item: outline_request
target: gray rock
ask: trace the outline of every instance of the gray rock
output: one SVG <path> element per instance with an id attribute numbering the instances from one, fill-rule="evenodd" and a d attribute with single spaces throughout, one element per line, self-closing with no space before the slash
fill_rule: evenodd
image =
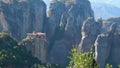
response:
<path id="1" fill-rule="evenodd" d="M 108 59 L 108 63 L 111 63 L 112 64 L 114 68 L 117 68 L 118 64 L 120 64 L 120 61 L 117 59 L 120 59 L 120 54 L 118 53 L 120 50 L 120 45 L 119 47 L 120 41 L 120 23 L 115 23 L 117 24 L 113 24 L 111 28 L 110 35 L 109 33 L 111 40 L 108 42 L 111 42 L 111 49 L 110 54 Z M 112 59 L 112 60 L 111 61 L 111 59 Z"/>
<path id="2" fill-rule="evenodd" d="M 2 11 L 0 12 L 4 13 L 2 15 L 3 21 L 0 22 L 3 23 L 4 21 L 4 24 L 1 24 L 4 26 L 5 24 L 6 28 L 3 27 L 3 31 L 4 30 L 10 33 L 12 37 L 13 37 L 17 40 L 20 40 L 26 36 L 26 33 L 34 31 L 41 31 L 42 33 L 43 29 L 43 23 L 45 22 L 46 16 L 46 7 L 45 3 L 41 0 L 35 0 L 37 1 L 31 0 L 19 0 L 21 1 L 11 0 L 9 3 L 9 1 L 7 2 L 6 0 L 2 0 L 1 3 L 1 7 Z"/>
<path id="3" fill-rule="evenodd" d="M 26 38 L 24 39 L 23 40 L 20 44 L 24 44 L 26 47 L 26 49 L 32 53 L 32 55 L 40 60 L 41 60 L 42 63 L 47 63 L 47 49 L 48 51 L 47 46 L 46 34 L 44 33 L 38 32 L 34 32 L 32 33 L 28 33 Z"/>
<path id="4" fill-rule="evenodd" d="M 94 46 L 95 44 L 95 59 L 98 64 L 100 68 L 105 68 L 106 63 L 110 53 L 111 46 L 108 41 L 109 37 L 107 36 L 109 35 L 102 34 L 98 35 L 98 36 L 96 40 Z"/>
<path id="5" fill-rule="evenodd" d="M 51 50 L 49 52 L 49 62 L 55 64 L 56 64 L 56 63 L 61 65 L 62 67 L 63 68 L 66 64 L 67 66 L 68 58 L 69 54 L 70 56 L 70 52 L 73 47 L 73 45 L 79 44 L 81 37 L 81 28 L 84 20 L 88 18 L 89 17 L 93 17 L 94 19 L 94 16 L 92 15 L 94 15 L 90 5 L 90 2 L 87 0 L 86 1 L 82 0 L 80 0 L 82 1 L 78 3 L 72 2 L 69 4 L 65 4 L 67 8 L 67 10 L 62 13 L 62 14 L 59 20 L 60 20 L 60 24 L 58 21 L 59 27 L 60 25 L 60 30 L 62 30 L 63 30 L 62 32 L 60 31 L 60 33 L 58 34 L 59 33 L 55 33 L 55 37 L 54 35 L 53 38 L 56 38 L 56 35 L 57 34 L 58 38 L 60 36 L 62 38 L 58 39 L 53 39 L 55 40 L 53 44 L 51 45 L 49 46 L 51 46 Z M 60 9 L 56 10 L 56 9 L 53 11 L 57 10 L 56 11 L 55 13 L 60 12 L 58 11 L 62 9 Z M 54 16 L 53 19 L 54 20 L 55 18 L 56 17 L 57 19 L 58 17 Z M 55 3 L 53 7 L 58 7 L 57 6 L 57 5 L 55 6 Z M 63 34 L 62 37 L 60 35 L 61 34 Z M 54 23 L 57 24 L 57 22 Z M 82 4 L 80 3 L 83 2 Z M 59 16 L 59 14 L 57 15 L 58 16 Z M 61 8 L 60 6 L 59 8 Z M 57 14 L 55 14 L 53 14 L 55 15 Z"/>
<path id="6" fill-rule="evenodd" d="M 48 13 L 48 21 L 47 28 L 49 28 L 45 31 L 49 33 L 47 36 L 51 39 L 54 35 L 55 33 L 55 29 L 59 27 L 60 22 L 62 14 L 66 11 L 66 7 L 64 3 L 58 1 L 54 1 L 50 3 L 50 5 Z"/>
<path id="7" fill-rule="evenodd" d="M 73 4 L 72 2 L 69 6 L 68 10 L 62 17 L 61 21 L 60 26 L 65 28 L 65 34 L 71 36 L 71 37 L 74 36 L 76 36 L 72 39 L 74 39 L 76 44 L 78 44 L 80 42 L 81 36 L 81 28 L 84 20 L 88 18 L 89 17 L 93 17 L 94 19 L 94 15 L 93 12 L 91 8 L 90 2 L 87 0 L 82 0 L 78 1 L 80 0 L 75 0 Z"/>
<path id="8" fill-rule="evenodd" d="M 106 19 L 108 20 L 103 20 L 102 33 L 107 34 L 109 33 L 111 25 L 114 23 L 120 23 L 120 17 L 113 17 L 115 18 Z"/>
<path id="9" fill-rule="evenodd" d="M 99 20 L 95 22 L 93 18 L 89 18 L 85 20 L 83 24 L 81 34 L 82 34 L 82 38 L 79 46 L 79 50 L 82 50 L 84 52 L 89 52 L 92 47 L 93 46 L 96 39 L 98 35 L 99 33 L 100 35 L 101 29 L 101 22 L 102 24 L 101 20 Z"/>
<path id="10" fill-rule="evenodd" d="M 61 68 L 65 68 L 67 65 L 69 61 L 69 58 L 68 58 L 70 55 L 70 53 L 72 46 L 69 45 L 71 45 L 69 41 L 66 41 L 65 39 L 61 39 L 63 40 L 56 41 L 53 46 L 49 54 L 48 59 L 49 63 L 55 64 L 59 64 Z"/>
<path id="11" fill-rule="evenodd" d="M 95 43 L 95 58 L 97 62 L 100 66 L 100 68 L 104 68 L 105 66 L 105 64 L 109 63 L 113 65 L 113 68 L 117 68 L 118 64 L 120 64 L 120 61 L 117 59 L 120 59 L 120 56 L 118 52 L 119 52 L 120 48 L 119 43 L 120 45 L 120 23 L 114 23 L 109 27 L 109 29 L 110 27 L 109 32 L 107 35 L 103 34 L 104 35 L 99 35 Z"/>

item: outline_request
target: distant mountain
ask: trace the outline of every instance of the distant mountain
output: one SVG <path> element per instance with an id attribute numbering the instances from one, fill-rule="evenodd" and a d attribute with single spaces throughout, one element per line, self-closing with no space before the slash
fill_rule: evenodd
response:
<path id="1" fill-rule="evenodd" d="M 107 18 L 120 16 L 120 7 L 116 7 L 117 3 L 118 2 L 120 1 L 118 0 L 117 2 L 113 2 L 113 0 L 109 0 L 104 2 L 105 3 L 101 3 L 104 1 L 102 0 L 98 0 L 100 1 L 95 0 L 97 1 L 91 0 L 89 1 L 94 2 L 90 4 L 92 4 L 92 8 L 93 8 L 95 14 L 95 18 L 103 17 L 101 18 L 106 19 L 107 19 Z M 47 10 L 49 7 L 50 0 L 44 0 L 47 5 Z M 112 3 L 113 5 L 111 5 Z M 114 5 L 115 3 L 116 5 Z M 99 3 L 98 4 L 98 2 L 99 2 Z"/>
<path id="2" fill-rule="evenodd" d="M 92 7 L 94 11 L 95 17 L 95 18 L 102 17 L 104 19 L 112 17 L 116 17 L 120 16 L 120 8 L 115 6 L 103 3 L 92 3 Z"/>

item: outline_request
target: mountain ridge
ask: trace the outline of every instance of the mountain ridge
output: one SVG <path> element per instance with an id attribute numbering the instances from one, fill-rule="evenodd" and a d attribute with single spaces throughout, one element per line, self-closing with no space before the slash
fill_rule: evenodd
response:
<path id="1" fill-rule="evenodd" d="M 111 17 L 116 17 L 120 16 L 120 15 L 119 11 L 120 13 L 120 8 L 109 4 L 103 3 L 92 3 L 92 8 L 94 12 L 95 16 L 95 18 L 103 17 L 101 18 L 106 19 L 107 19 Z"/>

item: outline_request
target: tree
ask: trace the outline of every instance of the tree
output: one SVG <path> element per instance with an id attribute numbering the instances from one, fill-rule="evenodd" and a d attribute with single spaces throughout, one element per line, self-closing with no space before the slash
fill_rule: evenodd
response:
<path id="1" fill-rule="evenodd" d="M 92 51 L 90 52 L 84 52 L 86 53 L 80 52 L 78 54 L 77 49 L 73 49 L 72 52 L 72 56 L 71 54 L 70 60 L 71 60 L 68 67 L 66 68 L 98 68 L 98 67 L 94 59 L 94 55 Z"/>
<path id="2" fill-rule="evenodd" d="M 41 63 L 38 59 L 33 57 L 30 52 L 27 51 L 25 47 L 25 46 L 22 45 L 18 46 L 16 41 L 7 34 L 5 33 L 0 33 L 0 67 L 2 68 L 6 68 L 10 67 L 15 68 L 25 68 L 25 67 L 29 68 L 33 66 L 33 65 L 37 63 L 37 64 L 41 64 Z"/>

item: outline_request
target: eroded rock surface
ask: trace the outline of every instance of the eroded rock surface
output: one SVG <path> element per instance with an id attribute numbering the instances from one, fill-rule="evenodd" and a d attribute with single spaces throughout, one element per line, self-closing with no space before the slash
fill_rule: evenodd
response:
<path id="1" fill-rule="evenodd" d="M 104 34 L 103 36 L 99 35 L 95 43 L 95 49 L 96 57 L 95 57 L 97 62 L 100 66 L 100 68 L 104 68 L 105 66 L 105 64 L 109 63 L 113 65 L 113 68 L 117 68 L 118 66 L 119 63 L 120 65 L 120 61 L 117 59 L 120 59 L 120 56 L 118 52 L 119 52 L 120 48 L 119 43 L 120 45 L 120 23 L 119 22 L 115 22 L 114 20 L 113 24 L 110 24 L 112 25 L 108 28 L 110 28 L 108 33 L 107 34 L 107 35 Z M 109 20 L 106 22 L 110 23 L 108 22 L 113 22 Z"/>
<path id="2" fill-rule="evenodd" d="M 33 56 L 39 59 L 39 61 L 40 59 L 42 63 L 47 63 L 47 49 L 48 51 L 47 46 L 46 34 L 44 33 L 36 32 L 32 32 L 34 33 L 28 33 L 26 38 L 22 41 L 22 45 L 23 44 L 26 46 L 27 50 L 31 52 Z"/>
<path id="3" fill-rule="evenodd" d="M 50 34 L 47 35 L 50 40 L 53 36 L 54 38 L 55 32 L 55 31 L 59 26 L 62 14 L 66 11 L 66 7 L 64 3 L 57 1 L 52 1 L 50 4 L 49 10 L 48 13 L 48 17 L 47 28 L 49 28 L 45 31 Z"/>
<path id="4" fill-rule="evenodd" d="M 64 66 L 67 65 L 68 61 L 68 57 L 70 54 L 70 52 L 73 47 L 73 45 L 78 45 L 81 39 L 81 28 L 84 20 L 88 18 L 89 17 L 93 17 L 94 20 L 94 15 L 92 10 L 91 7 L 90 2 L 87 0 L 74 0 L 73 2 L 65 4 L 67 10 L 63 12 L 60 18 L 61 19 L 57 19 L 59 21 L 56 23 L 55 24 L 58 24 L 59 25 L 58 30 L 57 28 L 55 34 L 52 39 L 56 41 L 52 42 L 52 45 L 50 45 L 51 47 L 50 46 L 49 57 L 49 62 L 54 63 L 52 64 L 57 64 L 55 63 L 62 65 L 60 66 Z M 54 4 L 53 2 L 52 8 L 54 8 L 58 6 L 58 5 L 55 4 L 59 2 L 55 2 Z M 60 12 L 58 8 L 58 10 L 54 9 L 56 10 L 53 10 L 51 11 L 57 13 Z M 60 16 L 59 15 L 58 13 L 58 17 L 57 17 L 55 16 L 53 17 L 53 21 L 55 17 L 57 18 Z M 61 8 L 63 8 L 59 6 L 59 7 L 61 11 L 65 8 L 61 9 Z M 55 21 L 51 22 L 52 23 L 54 24 L 54 22 Z M 57 14 L 53 14 L 51 15 L 56 15 Z M 63 60 L 63 61 L 60 60 L 64 59 Z M 52 19 L 51 17 L 50 19 Z"/>
<path id="5" fill-rule="evenodd" d="M 89 52 L 90 50 L 93 46 L 96 39 L 99 33 L 100 35 L 101 31 L 102 25 L 102 20 L 100 19 L 96 21 L 95 22 L 93 18 L 89 18 L 85 20 L 83 24 L 81 34 L 82 34 L 82 38 L 79 46 L 79 50 L 80 50 L 84 52 Z"/>
<path id="6" fill-rule="evenodd" d="M 76 41 L 74 42 L 78 44 L 80 42 L 81 36 L 81 28 L 84 20 L 88 18 L 89 17 L 93 17 L 94 19 L 94 14 L 91 8 L 90 2 L 87 0 L 74 0 L 72 4 L 70 4 L 68 10 L 63 16 L 61 20 L 60 26 L 65 28 L 65 34 L 70 35 L 70 37 L 74 36 L 74 38 L 72 38 Z"/>
<path id="7" fill-rule="evenodd" d="M 17 40 L 20 40 L 26 36 L 26 33 L 36 31 L 41 31 L 42 33 L 43 29 L 43 25 L 45 21 L 46 15 L 46 7 L 45 3 L 41 0 L 35 0 L 37 1 L 31 0 L 18 0 L 20 1 L 14 0 L 3 0 L 0 2 L 1 6 L 1 15 L 0 17 L 2 18 L 1 22 L 3 26 L 3 29 L 4 31 L 9 32 L 9 34 Z M 6 29 L 4 26 L 7 26 Z"/>

